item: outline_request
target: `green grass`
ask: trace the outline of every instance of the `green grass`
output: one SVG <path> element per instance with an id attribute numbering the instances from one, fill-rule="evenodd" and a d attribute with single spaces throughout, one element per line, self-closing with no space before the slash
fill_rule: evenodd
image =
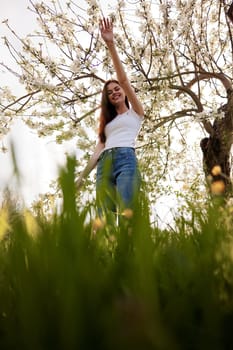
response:
<path id="1" fill-rule="evenodd" d="M 231 214 L 217 202 L 212 202 L 207 212 L 192 208 L 192 222 L 182 217 L 177 218 L 176 231 L 161 230 L 150 225 L 148 204 L 146 198 L 141 198 L 134 209 L 133 218 L 123 218 L 119 226 L 107 224 L 95 232 L 92 225 L 96 205 L 90 203 L 84 208 L 78 207 L 75 193 L 74 178 L 75 162 L 68 158 L 67 166 L 61 173 L 60 180 L 63 196 L 63 210 L 48 218 L 40 213 L 34 214 L 4 207 L 0 214 L 0 231 L 2 235 L 0 246 L 0 349 L 44 349 L 106 349 L 149 350 L 204 349 L 219 350 L 232 348 L 233 340 L 231 329 L 233 318 L 233 244 Z"/>

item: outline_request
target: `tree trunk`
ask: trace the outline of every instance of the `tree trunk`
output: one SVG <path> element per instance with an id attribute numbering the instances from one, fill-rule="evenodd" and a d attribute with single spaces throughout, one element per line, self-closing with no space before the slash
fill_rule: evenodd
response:
<path id="1" fill-rule="evenodd" d="M 228 95 L 228 100 L 227 104 L 221 107 L 219 111 L 224 113 L 224 117 L 220 118 L 216 118 L 212 124 L 209 122 L 205 122 L 204 125 L 210 136 L 205 138 L 201 140 L 200 144 L 203 154 L 203 166 L 205 174 L 209 184 L 213 189 L 213 184 L 222 183 L 222 189 L 219 194 L 228 195 L 232 193 L 231 172 L 230 158 L 231 148 L 233 141 L 233 94 L 231 90 Z"/>

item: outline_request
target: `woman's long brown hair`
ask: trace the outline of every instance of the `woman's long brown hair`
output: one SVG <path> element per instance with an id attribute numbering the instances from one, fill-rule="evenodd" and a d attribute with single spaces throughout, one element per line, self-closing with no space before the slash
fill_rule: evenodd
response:
<path id="1" fill-rule="evenodd" d="M 111 83 L 115 83 L 119 85 L 120 86 L 119 82 L 118 81 L 113 79 L 114 80 L 110 80 L 106 81 L 102 92 L 101 104 L 101 108 L 99 124 L 99 130 L 98 134 L 99 138 L 102 143 L 105 143 L 106 139 L 105 132 L 105 126 L 114 119 L 117 115 L 117 113 L 115 107 L 109 101 L 107 90 L 107 86 Z M 129 109 L 129 104 L 127 96 L 126 95 L 125 100 L 126 105 Z"/>

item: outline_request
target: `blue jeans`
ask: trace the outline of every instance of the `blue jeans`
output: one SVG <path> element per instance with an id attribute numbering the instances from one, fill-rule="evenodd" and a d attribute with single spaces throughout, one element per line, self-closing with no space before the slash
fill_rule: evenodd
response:
<path id="1" fill-rule="evenodd" d="M 137 196 L 140 188 L 141 178 L 137 160 L 134 149 L 129 147 L 118 147 L 103 151 L 97 163 L 96 194 L 98 207 L 102 210 L 109 210 L 116 212 L 117 207 L 124 208 L 131 208 L 135 199 Z"/>

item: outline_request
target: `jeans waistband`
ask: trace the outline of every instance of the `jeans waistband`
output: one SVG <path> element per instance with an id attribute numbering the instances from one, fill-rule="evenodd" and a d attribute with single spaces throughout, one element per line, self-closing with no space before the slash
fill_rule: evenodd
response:
<path id="1" fill-rule="evenodd" d="M 107 149 L 102 152 L 99 157 L 98 161 L 103 158 L 104 155 L 109 154 L 113 154 L 117 152 L 118 150 L 123 149 L 129 149 L 134 151 L 135 153 L 135 148 L 131 147 L 115 147 L 113 148 Z"/>

